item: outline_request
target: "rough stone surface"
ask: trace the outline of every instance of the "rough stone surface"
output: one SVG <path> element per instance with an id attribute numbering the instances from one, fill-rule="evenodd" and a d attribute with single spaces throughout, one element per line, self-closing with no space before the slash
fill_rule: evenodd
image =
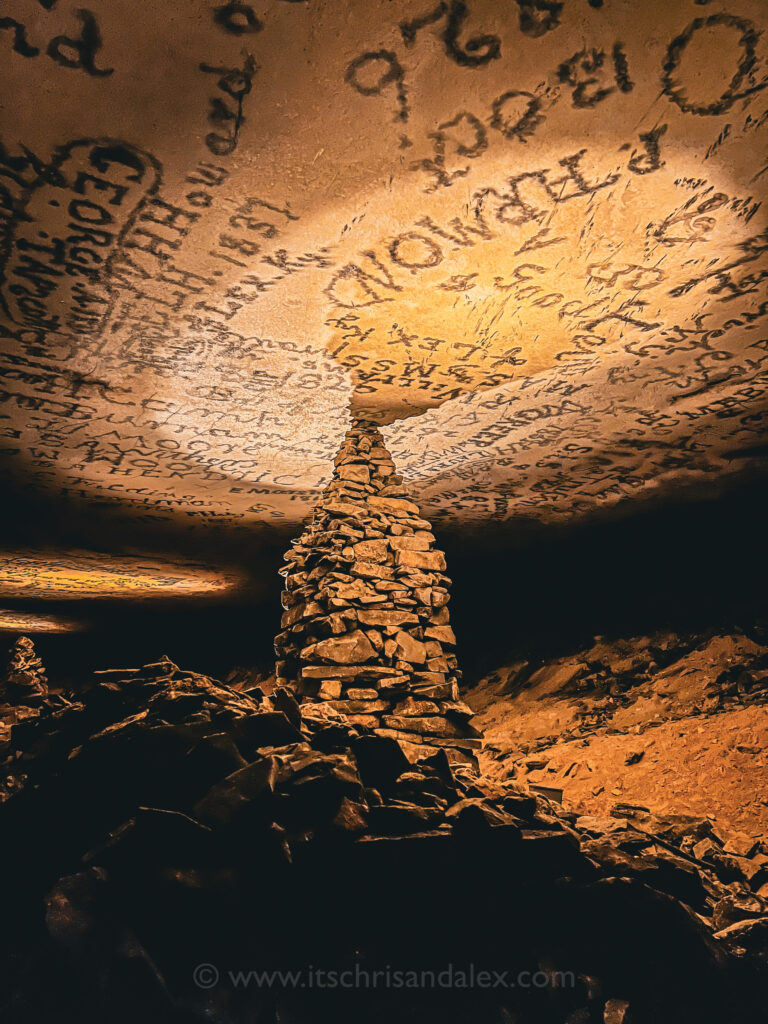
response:
<path id="1" fill-rule="evenodd" d="M 745 622 L 742 629 L 672 632 L 612 639 L 597 637 L 589 647 L 558 658 L 542 660 L 533 653 L 487 676 L 465 695 L 486 738 L 481 761 L 486 774 L 562 789 L 565 806 L 583 815 L 608 815 L 616 804 L 641 806 L 654 815 L 683 814 L 702 819 L 707 815 L 730 834 L 726 849 L 725 838 L 711 839 L 707 831 L 696 837 L 696 855 L 705 857 L 716 847 L 723 865 L 728 857 L 753 859 L 760 837 L 768 837 L 768 764 L 764 753 L 768 745 L 768 630 L 758 623 Z"/>

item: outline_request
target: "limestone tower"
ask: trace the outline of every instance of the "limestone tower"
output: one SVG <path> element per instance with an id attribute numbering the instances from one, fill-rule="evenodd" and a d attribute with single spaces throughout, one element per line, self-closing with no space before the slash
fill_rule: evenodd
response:
<path id="1" fill-rule="evenodd" d="M 282 628 L 275 642 L 278 684 L 291 686 L 304 703 L 323 702 L 357 724 L 373 728 L 378 734 L 396 738 L 412 761 L 444 748 L 451 760 L 473 762 L 480 735 L 469 723 L 472 712 L 459 698 L 455 638 L 449 622 L 449 580 L 443 553 L 437 549 L 430 524 L 420 516 L 418 505 L 408 499 L 377 427 L 359 421 L 350 429 L 336 457 L 333 477 L 305 530 L 285 556 Z"/>

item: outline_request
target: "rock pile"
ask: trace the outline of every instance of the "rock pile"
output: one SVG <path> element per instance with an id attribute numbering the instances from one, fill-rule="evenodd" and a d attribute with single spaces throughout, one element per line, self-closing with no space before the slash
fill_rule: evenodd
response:
<path id="1" fill-rule="evenodd" d="M 0 686 L 0 702 L 5 701 L 11 704 L 39 704 L 48 694 L 48 684 L 43 664 L 36 652 L 32 640 L 25 636 L 20 636 L 12 647 L 5 679 Z"/>
<path id="2" fill-rule="evenodd" d="M 254 1020 L 390 1022 L 394 1017 L 494 1024 L 501 1020 L 583 1022 L 613 1019 L 649 1024 L 746 1021 L 762 1006 L 768 903 L 739 875 L 722 876 L 708 844 L 714 834 L 708 821 L 578 819 L 513 782 L 491 783 L 466 766 L 449 763 L 446 748 L 411 765 L 398 741 L 362 724 L 306 718 L 287 690 L 241 692 L 164 659 L 142 668 L 101 672 L 69 703 L 14 725 L 0 811 L 0 899 L 4 908 L 0 956 L 13 967 L 0 982 L 0 1007 L 9 1023 L 51 1020 L 244 1024 Z M 234 985 L 229 970 L 305 969 L 340 971 L 467 969 L 505 972 L 512 985 L 437 988 L 328 985 L 293 985 L 284 973 L 269 987 Z M 570 972 L 566 984 L 529 984 L 533 972 Z M 210 964 L 220 975 L 211 985 Z"/>
<path id="3" fill-rule="evenodd" d="M 768 650 L 766 632 L 759 622 L 738 627 L 611 639 L 596 637 L 592 644 L 565 657 L 512 665 L 495 673 L 468 690 L 464 697 L 477 713 L 475 721 L 486 736 L 480 758 L 483 772 L 490 777 L 513 777 L 528 784 L 559 789 L 567 806 L 586 815 L 607 815 L 620 802 L 650 809 L 656 816 L 671 813 L 708 816 L 727 832 L 745 832 L 754 839 L 768 838 L 768 761 Z"/>
<path id="4" fill-rule="evenodd" d="M 430 524 L 420 516 L 418 506 L 408 499 L 377 428 L 358 422 L 348 433 L 336 457 L 334 476 L 305 531 L 285 556 L 282 631 L 275 640 L 278 685 L 291 686 L 315 716 L 343 715 L 352 723 L 372 727 L 379 736 L 397 739 L 412 762 L 445 749 L 450 761 L 473 763 L 472 751 L 481 745 L 480 734 L 470 725 L 471 709 L 459 699 L 455 637 L 448 618 L 449 586 L 444 555 L 436 547 Z"/>
<path id="5" fill-rule="evenodd" d="M 677 698 L 657 719 L 657 724 L 696 715 L 710 715 L 768 703 L 768 646 L 743 633 L 714 632 L 703 634 L 658 633 L 650 637 L 634 637 L 609 641 L 597 636 L 592 646 L 569 656 L 541 662 L 533 659 L 517 662 L 491 674 L 477 684 L 485 701 L 501 698 L 511 700 L 529 695 L 538 701 L 555 700 L 568 701 L 572 720 L 565 726 L 561 721 L 557 732 L 538 736 L 534 742 L 516 742 L 514 752 L 525 755 L 545 749 L 559 741 L 584 739 L 609 727 L 615 732 L 622 731 L 615 723 L 616 714 L 658 695 Z"/>

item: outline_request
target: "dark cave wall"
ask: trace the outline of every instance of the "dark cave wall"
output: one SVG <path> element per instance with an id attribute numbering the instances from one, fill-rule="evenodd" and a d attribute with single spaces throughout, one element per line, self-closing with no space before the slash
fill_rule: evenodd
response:
<path id="1" fill-rule="evenodd" d="M 768 544 L 764 522 L 768 485 L 762 481 L 715 501 L 688 502 L 630 517 L 562 528 L 489 526 L 475 532 L 435 531 L 453 581 L 451 613 L 458 640 L 458 654 L 467 682 L 523 654 L 554 656 L 588 642 L 594 635 L 621 636 L 663 629 L 703 629 L 737 625 L 748 630 L 768 614 L 765 591 L 768 574 Z M 240 564 L 254 580 L 254 588 L 228 600 L 175 602 L 79 601 L 40 604 L 38 608 L 89 621 L 91 628 L 81 633 L 35 636 L 35 643 L 54 683 L 103 667 L 140 665 L 165 653 L 183 665 L 221 677 L 237 664 L 271 672 L 273 665 L 272 639 L 280 629 L 280 565 L 291 535 L 280 532 L 267 545 L 258 539 L 222 547 L 231 564 Z M 213 546 L 197 554 L 200 560 L 220 565 Z M 9 649 L 15 635 L 3 634 L 1 645 Z"/>

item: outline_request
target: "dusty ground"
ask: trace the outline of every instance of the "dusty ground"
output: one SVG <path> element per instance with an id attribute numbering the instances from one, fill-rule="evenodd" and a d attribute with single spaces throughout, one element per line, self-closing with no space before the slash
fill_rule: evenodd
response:
<path id="1" fill-rule="evenodd" d="M 768 706 L 765 689 L 768 648 L 743 635 L 680 638 L 668 635 L 595 646 L 570 658 L 548 663 L 515 683 L 515 667 L 492 674 L 467 694 L 467 702 L 478 712 L 474 723 L 485 732 L 486 745 L 481 755 L 482 769 L 495 778 L 513 777 L 528 783 L 562 788 L 564 807 L 585 814 L 607 814 L 618 803 L 641 805 L 657 815 L 673 813 L 707 816 L 726 832 L 743 832 L 750 836 L 768 835 Z"/>

